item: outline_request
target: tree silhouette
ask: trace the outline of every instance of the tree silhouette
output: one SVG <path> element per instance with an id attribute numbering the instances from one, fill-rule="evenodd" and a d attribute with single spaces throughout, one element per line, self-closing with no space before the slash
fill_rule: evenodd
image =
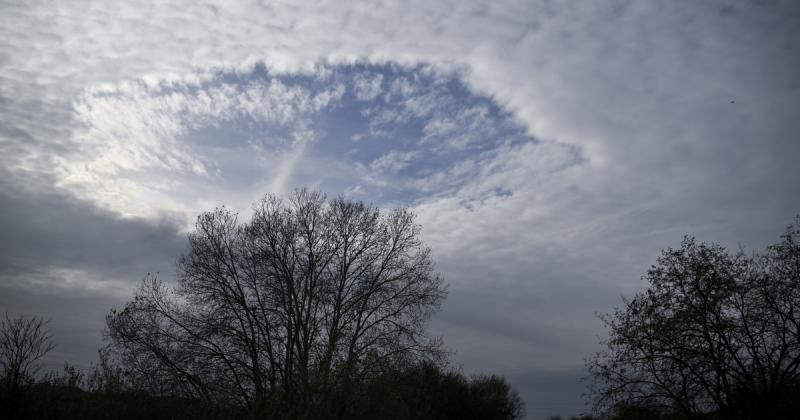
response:
<path id="1" fill-rule="evenodd" d="M 341 198 L 328 201 L 323 193 L 299 190 L 287 201 L 271 195 L 254 204 L 252 220 L 241 224 L 236 214 L 224 208 L 200 215 L 189 238 L 189 251 L 178 260 L 178 284 L 173 289 L 153 275 L 144 280 L 134 299 L 107 317 L 110 341 L 123 365 L 155 394 L 187 396 L 215 404 L 232 403 L 247 407 L 254 413 L 276 411 L 286 418 L 342 416 L 350 388 L 390 367 L 438 357 L 438 343 L 425 338 L 424 323 L 445 297 L 443 282 L 433 269 L 430 251 L 419 239 L 420 229 L 409 210 L 386 211 Z"/>
<path id="2" fill-rule="evenodd" d="M 594 380 L 593 391 L 598 408 L 613 410 L 623 406 L 631 414 L 638 407 L 656 412 L 669 413 L 685 418 L 708 414 L 722 418 L 796 418 L 800 410 L 800 247 L 800 216 L 793 226 L 788 227 L 780 242 L 771 246 L 761 255 L 730 254 L 719 245 L 699 243 L 688 236 L 678 249 L 667 249 L 645 276 L 650 288 L 626 301 L 624 307 L 604 317 L 610 331 L 605 350 L 591 358 L 587 366 Z"/>
<path id="3" fill-rule="evenodd" d="M 7 312 L 0 320 L 0 365 L 3 383 L 12 393 L 21 386 L 33 380 L 35 375 L 40 369 L 39 362 L 54 346 L 51 340 L 51 336 L 47 328 L 48 321 L 39 317 L 31 317 L 27 318 L 22 315 L 12 319 Z"/>

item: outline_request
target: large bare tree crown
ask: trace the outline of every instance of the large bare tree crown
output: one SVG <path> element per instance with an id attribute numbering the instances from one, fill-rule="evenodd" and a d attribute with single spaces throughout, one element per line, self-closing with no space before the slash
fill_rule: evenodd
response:
<path id="1" fill-rule="evenodd" d="M 324 193 L 302 189 L 286 200 L 270 194 L 254 204 L 251 220 L 243 222 L 230 209 L 220 208 L 200 215 L 188 240 L 188 251 L 177 260 L 178 284 L 172 288 L 153 276 L 144 280 L 133 301 L 108 316 L 108 334 L 126 365 L 164 392 L 177 392 L 205 399 L 233 398 L 249 405 L 265 399 L 285 399 L 287 406 L 297 406 L 357 378 L 375 374 L 384 367 L 404 360 L 438 357 L 439 345 L 425 336 L 425 323 L 447 294 L 441 277 L 435 272 L 430 249 L 423 245 L 413 213 L 405 208 L 388 211 L 343 198 L 327 199 Z"/>

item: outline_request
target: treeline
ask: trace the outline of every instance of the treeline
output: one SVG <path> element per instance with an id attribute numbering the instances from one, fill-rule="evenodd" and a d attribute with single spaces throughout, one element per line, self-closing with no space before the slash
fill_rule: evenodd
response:
<path id="1" fill-rule="evenodd" d="M 23 384 L 24 365 L 5 370 L 10 378 L 5 393 L 6 404 L 13 404 L 19 418 L 228 418 L 304 420 L 327 419 L 517 419 L 523 416 L 523 403 L 503 378 L 492 376 L 466 377 L 449 366 L 440 340 L 426 336 L 426 323 L 446 297 L 446 286 L 434 267 L 431 250 L 422 243 L 414 214 L 405 208 L 388 211 L 343 198 L 329 199 L 321 192 L 301 189 L 286 199 L 269 195 L 254 204 L 251 220 L 241 221 L 235 212 L 222 208 L 201 214 L 188 238 L 187 252 L 178 258 L 176 281 L 169 283 L 148 275 L 128 303 L 108 313 L 106 335 L 109 341 L 97 369 L 86 375 L 68 367 L 65 372 L 34 384 Z M 36 349 L 26 361 L 28 367 L 48 349 L 47 334 L 32 334 Z M 9 321 L 10 330 L 41 331 L 41 320 L 20 320 Z"/>
<path id="2" fill-rule="evenodd" d="M 63 373 L 32 382 L 36 363 L 52 346 L 42 319 L 4 318 L 0 327 L 0 356 L 3 412 L 22 419 L 124 419 L 128 418 L 201 419 L 520 419 L 524 405 L 505 380 L 496 376 L 467 377 L 449 368 L 440 341 L 426 336 L 426 323 L 446 297 L 446 287 L 420 237 L 420 228 L 407 208 L 388 212 L 340 197 L 330 201 L 320 192 L 299 190 L 287 200 L 269 195 L 254 205 L 252 219 L 241 223 L 236 213 L 223 208 L 202 214 L 188 238 L 188 251 L 177 260 L 177 283 L 169 284 L 149 275 L 128 303 L 107 315 L 107 344 L 96 367 L 87 374 L 68 366 Z M 623 306 L 603 317 L 609 332 L 602 350 L 587 360 L 594 414 L 577 420 L 692 420 L 800 419 L 800 217 L 763 253 L 729 252 L 723 247 L 686 237 L 679 247 L 666 249 L 646 274 L 647 289 L 623 301 Z"/>
<path id="3" fill-rule="evenodd" d="M 617 404 L 611 409 L 600 414 L 593 415 L 587 414 L 577 416 L 565 417 L 558 415 L 554 415 L 547 418 L 547 420 L 685 420 L 696 419 L 699 417 L 687 417 L 683 414 L 663 407 L 652 407 L 636 406 L 621 404 Z M 717 420 L 721 418 L 714 415 L 702 416 L 698 418 Z"/>
<path id="4" fill-rule="evenodd" d="M 288 418 L 319 419 L 343 418 L 352 419 L 476 419 L 517 419 L 523 415 L 523 403 L 506 381 L 499 376 L 480 376 L 468 377 L 458 371 L 445 369 L 432 364 L 424 364 L 385 373 L 369 381 L 350 387 L 347 395 L 338 395 L 342 400 L 315 410 L 293 410 L 291 416 L 284 410 L 262 410 L 257 412 L 247 407 L 235 404 L 208 403 L 193 398 L 165 395 L 154 395 L 146 390 L 136 389 L 121 369 L 110 367 L 106 360 L 88 372 L 67 365 L 61 373 L 51 373 L 37 381 L 27 381 L 12 388 L 9 381 L 4 381 L 0 391 L 0 400 L 5 418 L 18 419 L 87 419 L 174 419 L 224 420 L 229 419 L 284 419 Z"/>

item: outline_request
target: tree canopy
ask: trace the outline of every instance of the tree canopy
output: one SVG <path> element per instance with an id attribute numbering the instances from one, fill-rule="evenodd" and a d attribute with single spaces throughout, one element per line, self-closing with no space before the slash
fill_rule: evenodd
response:
<path id="1" fill-rule="evenodd" d="M 178 261 L 178 282 L 173 288 L 155 276 L 146 277 L 133 300 L 107 317 L 108 333 L 119 359 L 151 392 L 190 397 L 213 403 L 234 402 L 257 412 L 276 409 L 287 418 L 342 414 L 356 385 L 400 364 L 436 359 L 440 354 L 438 343 L 425 336 L 425 323 L 447 294 L 441 277 L 434 271 L 430 250 L 419 240 L 420 229 L 410 211 L 402 209 L 385 212 L 371 206 L 341 198 L 329 200 L 320 192 L 299 190 L 288 200 L 269 195 L 255 204 L 251 220 L 241 223 L 236 213 L 224 208 L 201 214 L 188 238 L 188 250 Z"/>
<path id="2" fill-rule="evenodd" d="M 747 418 L 794 418 L 800 411 L 800 217 L 787 228 L 780 242 L 768 247 L 764 253 L 748 255 L 742 251 L 732 254 L 719 245 L 701 243 L 687 236 L 678 249 L 667 249 L 647 273 L 648 289 L 625 301 L 624 307 L 604 317 L 610 333 L 604 349 L 589 360 L 588 367 L 593 380 L 592 390 L 598 409 L 630 411 L 635 408 L 690 418 L 702 415 L 728 419 Z"/>

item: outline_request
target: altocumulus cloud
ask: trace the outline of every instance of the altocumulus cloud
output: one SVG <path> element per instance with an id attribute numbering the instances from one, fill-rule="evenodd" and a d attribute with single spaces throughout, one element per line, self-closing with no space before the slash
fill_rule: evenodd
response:
<path id="1" fill-rule="evenodd" d="M 285 192 L 297 185 L 316 186 L 386 206 L 407 205 L 415 208 L 441 270 L 451 284 L 450 299 L 433 324 L 467 370 L 506 373 L 522 391 L 532 417 L 580 412 L 580 364 L 602 330 L 593 315 L 618 303 L 618 296 L 641 287 L 638 278 L 662 247 L 674 244 L 685 233 L 735 246 L 738 241 L 756 247 L 772 241 L 800 206 L 799 142 L 800 114 L 799 8 L 795 2 L 633 2 L 610 1 L 565 5 L 543 2 L 455 2 L 341 3 L 181 2 L 2 4 L 0 17 L 0 162 L 3 168 L 2 296 L 3 309 L 53 315 L 60 346 L 52 361 L 85 362 L 98 343 L 103 314 L 127 294 L 147 270 L 170 274 L 188 222 L 199 211 L 223 204 L 243 210 L 265 191 Z"/>

